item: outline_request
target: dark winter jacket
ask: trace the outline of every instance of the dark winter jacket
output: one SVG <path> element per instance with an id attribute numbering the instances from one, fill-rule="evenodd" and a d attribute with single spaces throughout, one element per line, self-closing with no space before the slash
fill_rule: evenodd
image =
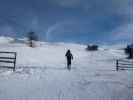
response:
<path id="1" fill-rule="evenodd" d="M 68 60 L 69 60 L 73 59 L 73 55 L 72 54 L 70 51 L 71 50 L 68 50 L 65 55 L 67 59 Z"/>

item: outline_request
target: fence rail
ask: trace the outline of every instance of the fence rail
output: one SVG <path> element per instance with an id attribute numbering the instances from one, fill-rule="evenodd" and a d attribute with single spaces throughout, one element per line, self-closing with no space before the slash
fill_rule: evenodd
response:
<path id="1" fill-rule="evenodd" d="M 121 69 L 128 68 L 133 68 L 133 61 L 120 59 L 118 60 L 116 60 L 116 69 L 117 71 Z"/>
<path id="2" fill-rule="evenodd" d="M 5 68 L 9 68 L 14 70 L 12 71 L 15 71 L 16 63 L 16 59 L 17 53 L 15 52 L 10 52 L 0 51 L 0 63 L 2 63 L 6 64 L 6 65 L 2 65 L 0 64 L 0 67 Z M 13 64 L 12 66 L 10 65 L 11 66 L 8 65 L 7 67 L 7 63 L 9 64 Z"/>

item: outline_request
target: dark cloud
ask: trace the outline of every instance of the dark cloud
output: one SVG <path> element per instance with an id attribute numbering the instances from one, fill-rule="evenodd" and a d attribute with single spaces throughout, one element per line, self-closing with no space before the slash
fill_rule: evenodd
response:
<path id="1" fill-rule="evenodd" d="M 82 41 L 87 40 L 85 41 L 91 40 L 90 36 L 91 37 L 95 39 L 91 39 L 97 41 L 97 39 L 105 41 L 109 39 L 112 40 L 113 36 L 117 34 L 115 40 L 119 39 L 123 39 L 125 37 L 127 38 L 132 36 L 132 32 L 133 30 L 129 27 L 132 27 L 133 17 L 133 12 L 132 14 L 133 6 L 133 1 L 131 0 L 11 0 L 3 0 L 0 4 L 0 34 L 4 35 L 5 34 L 15 35 L 18 36 L 22 36 L 27 32 L 31 30 L 37 32 L 40 37 L 44 40 L 53 41 L 61 41 L 65 40 L 74 41 Z M 83 38 L 78 38 L 81 37 Z"/>

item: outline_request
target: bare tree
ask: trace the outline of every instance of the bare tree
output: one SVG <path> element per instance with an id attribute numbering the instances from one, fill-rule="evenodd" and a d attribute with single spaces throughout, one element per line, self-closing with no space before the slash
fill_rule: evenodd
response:
<path id="1" fill-rule="evenodd" d="M 35 47 L 35 43 L 34 42 L 38 40 L 38 38 L 36 34 L 34 33 L 36 32 L 31 32 L 33 31 L 29 32 L 27 36 L 28 38 L 28 43 L 29 47 Z"/>
<path id="2" fill-rule="evenodd" d="M 129 59 L 132 59 L 133 57 L 133 44 L 130 44 L 132 45 L 128 45 L 125 49 L 125 52 L 128 56 Z"/>

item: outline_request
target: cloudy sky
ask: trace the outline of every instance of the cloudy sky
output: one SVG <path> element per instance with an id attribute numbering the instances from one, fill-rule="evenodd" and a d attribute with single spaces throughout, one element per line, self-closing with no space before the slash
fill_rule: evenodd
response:
<path id="1" fill-rule="evenodd" d="M 19 37 L 25 36 L 27 32 L 31 31 L 35 31 L 38 35 L 41 40 L 55 42 L 55 41 L 70 42 L 75 42 L 86 43 L 91 42 L 98 43 L 124 41 L 131 41 L 133 38 L 133 0 L 0 0 L 0 35 Z"/>

